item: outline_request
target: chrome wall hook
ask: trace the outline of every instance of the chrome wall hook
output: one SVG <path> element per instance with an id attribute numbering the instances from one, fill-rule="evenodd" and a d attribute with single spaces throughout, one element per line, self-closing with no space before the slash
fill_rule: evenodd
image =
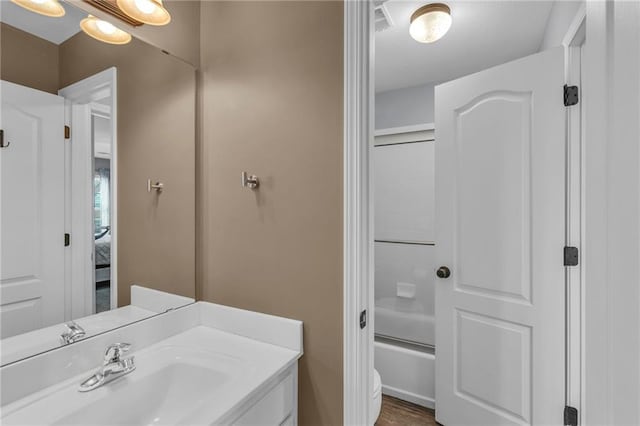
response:
<path id="1" fill-rule="evenodd" d="M 147 184 L 147 188 L 148 192 L 152 192 L 150 191 L 155 190 L 159 193 L 161 193 L 162 192 L 164 188 L 164 184 L 161 182 L 152 183 L 151 179 L 148 179 Z"/>
<path id="2" fill-rule="evenodd" d="M 248 175 L 246 171 L 245 173 L 243 170 L 242 175 L 242 187 L 245 187 L 251 189 L 257 189 L 259 186 L 259 179 L 257 176 L 253 175 Z"/>

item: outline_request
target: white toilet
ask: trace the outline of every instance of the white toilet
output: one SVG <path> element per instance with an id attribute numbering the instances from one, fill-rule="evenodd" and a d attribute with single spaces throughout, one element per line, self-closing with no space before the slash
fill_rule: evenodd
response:
<path id="1" fill-rule="evenodd" d="M 374 368 L 373 383 L 373 391 L 372 395 L 373 399 L 373 403 L 371 409 L 371 417 L 375 422 L 379 416 L 381 409 L 382 400 L 381 385 L 381 379 L 379 373 Z"/>

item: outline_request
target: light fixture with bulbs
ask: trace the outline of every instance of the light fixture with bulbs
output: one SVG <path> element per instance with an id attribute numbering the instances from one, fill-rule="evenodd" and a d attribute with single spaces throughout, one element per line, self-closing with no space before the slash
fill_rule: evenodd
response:
<path id="1" fill-rule="evenodd" d="M 423 43 L 431 43 L 437 41 L 445 35 L 451 26 L 452 21 L 450 9 L 446 4 L 440 3 L 433 3 L 421 7 L 412 14 L 410 21 L 410 35 L 417 41 Z"/>
<path id="2" fill-rule="evenodd" d="M 129 43 L 132 38 L 130 34 L 116 27 L 109 22 L 97 18 L 89 14 L 88 17 L 82 20 L 80 24 L 81 29 L 88 35 L 100 41 L 111 44 L 121 45 Z"/>
<path id="3" fill-rule="evenodd" d="M 163 5 L 162 0 L 117 0 L 117 5 L 125 14 L 138 21 L 151 25 L 160 26 L 168 24 L 171 20 L 171 16 L 167 10 Z"/>
<path id="4" fill-rule="evenodd" d="M 58 0 L 12 0 L 12 2 L 23 8 L 36 13 L 47 16 L 52 17 L 61 17 L 65 15 L 65 10 Z"/>

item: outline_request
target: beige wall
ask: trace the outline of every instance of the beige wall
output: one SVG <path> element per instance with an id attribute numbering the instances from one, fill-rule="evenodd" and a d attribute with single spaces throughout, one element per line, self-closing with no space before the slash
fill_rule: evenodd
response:
<path id="1" fill-rule="evenodd" d="M 342 272 L 343 65 L 343 3 L 337 2 L 216 2 L 202 3 L 201 28 L 201 124 L 202 140 L 199 153 L 199 292 L 203 300 L 304 320 L 304 355 L 300 364 L 300 424 L 342 424 Z M 256 193 L 240 187 L 240 174 L 244 170 L 259 176 L 262 185 Z"/>
<path id="2" fill-rule="evenodd" d="M 58 45 L 45 40 L 0 22 L 0 79 L 51 93 L 57 94 L 59 78 L 58 61 Z"/>
<path id="3" fill-rule="evenodd" d="M 120 28 L 130 33 L 139 39 L 168 52 L 198 68 L 199 64 L 200 44 L 200 23 L 199 19 L 200 9 L 200 1 L 190 0 L 165 0 L 164 4 L 171 15 L 171 22 L 165 26 L 158 26 L 144 25 L 137 27 L 132 27 L 93 7 L 82 0 L 69 0 L 76 6 L 96 16 L 110 21 Z"/>
<path id="4" fill-rule="evenodd" d="M 195 295 L 195 101 L 196 92 L 195 71 L 191 66 L 136 39 L 126 46 L 114 46 L 96 41 L 81 32 L 60 45 L 60 86 L 64 87 L 112 66 L 117 67 L 118 93 L 118 276 L 118 302 L 119 306 L 129 304 L 129 286 L 134 283 L 191 297 Z M 165 191 L 158 196 L 146 192 L 146 178 L 158 179 L 165 184 Z"/>

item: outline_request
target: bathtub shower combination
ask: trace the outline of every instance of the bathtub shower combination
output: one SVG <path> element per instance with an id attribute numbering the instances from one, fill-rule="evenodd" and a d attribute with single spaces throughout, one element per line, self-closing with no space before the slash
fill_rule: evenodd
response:
<path id="1" fill-rule="evenodd" d="M 381 377 L 383 393 L 434 409 L 435 387 L 434 383 L 435 345 L 435 285 L 434 182 L 434 130 L 430 130 L 399 133 L 382 131 L 377 134 L 373 151 L 375 219 L 375 368 Z"/>

